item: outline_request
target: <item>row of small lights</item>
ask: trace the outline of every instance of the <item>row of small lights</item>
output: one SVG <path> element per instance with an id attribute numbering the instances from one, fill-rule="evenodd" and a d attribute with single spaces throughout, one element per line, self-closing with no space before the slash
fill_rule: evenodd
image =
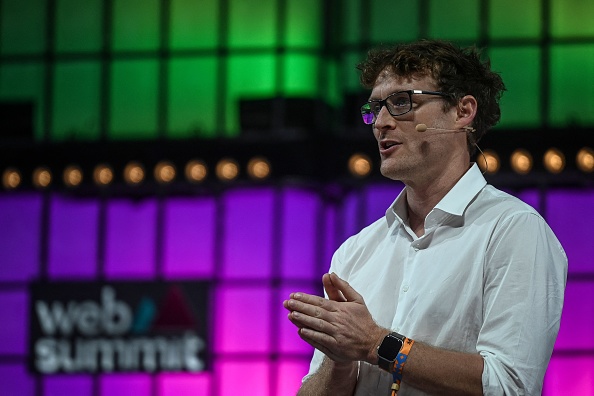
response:
<path id="1" fill-rule="evenodd" d="M 240 175 L 240 167 L 238 162 L 231 158 L 224 158 L 217 163 L 214 170 L 218 179 L 222 181 L 232 181 Z M 248 163 L 246 169 L 248 176 L 255 180 L 263 180 L 269 177 L 271 172 L 271 165 L 265 157 L 254 157 Z M 184 172 L 186 180 L 192 183 L 202 183 L 209 174 L 209 169 L 205 162 L 198 160 L 191 160 L 185 166 Z M 147 173 L 145 167 L 139 162 L 131 161 L 124 167 L 123 178 L 129 186 L 139 185 L 147 179 Z M 175 165 L 168 161 L 160 161 L 153 169 L 154 180 L 161 184 L 169 184 L 176 180 L 179 176 Z M 94 183 L 98 186 L 108 186 L 114 181 L 115 175 L 114 170 L 109 164 L 99 164 L 94 169 L 92 175 Z M 69 165 L 62 172 L 63 183 L 68 187 L 74 188 L 80 185 L 85 177 L 80 166 L 76 165 Z M 54 177 L 49 167 L 41 166 L 33 170 L 32 179 L 33 185 L 38 188 L 48 188 L 54 181 Z M 2 176 L 3 187 L 8 190 L 15 189 L 22 185 L 23 179 L 21 172 L 17 168 L 9 167 L 4 170 Z"/>
<path id="2" fill-rule="evenodd" d="M 534 159 L 532 155 L 528 150 L 522 149 L 517 149 L 510 155 L 510 165 L 512 170 L 517 173 L 523 175 L 530 173 L 534 166 Z M 563 152 L 556 148 L 550 148 L 544 154 L 542 160 L 544 166 L 547 171 L 552 174 L 559 174 L 567 167 L 567 159 Z M 490 150 L 486 150 L 477 157 L 477 163 L 482 170 L 489 174 L 495 174 L 501 169 L 501 161 L 498 154 L 494 151 Z M 590 173 L 594 172 L 594 150 L 588 147 L 583 147 L 578 152 L 575 158 L 575 162 L 578 169 L 585 173 Z"/>
<path id="3" fill-rule="evenodd" d="M 348 169 L 351 175 L 358 178 L 363 178 L 369 175 L 373 169 L 372 161 L 366 154 L 356 153 L 351 156 L 348 161 Z M 517 149 L 510 157 L 510 165 L 513 171 L 521 175 L 528 174 L 534 166 L 534 160 L 530 152 L 524 149 Z M 263 180 L 269 177 L 272 170 L 270 162 L 265 157 L 254 157 L 247 163 L 246 172 L 249 177 L 254 180 Z M 220 181 L 232 181 L 240 175 L 240 167 L 237 161 L 231 158 L 223 158 L 215 165 L 215 174 Z M 565 156 L 561 151 L 555 148 L 550 148 L 543 156 L 544 167 L 552 174 L 557 174 L 563 171 L 567 165 Z M 199 160 L 191 160 L 185 166 L 185 177 L 188 182 L 195 183 L 201 183 L 208 177 L 209 170 L 206 164 Z M 167 184 L 172 182 L 179 176 L 174 164 L 168 161 L 160 161 L 153 170 L 154 178 L 159 184 Z M 478 166 L 486 173 L 495 174 L 501 169 L 501 161 L 499 156 L 495 151 L 486 150 L 477 157 Z M 146 178 L 146 169 L 141 163 L 133 161 L 127 164 L 123 171 L 124 180 L 130 185 L 140 185 Z M 594 173 L 594 150 L 585 146 L 577 153 L 575 161 L 578 168 L 585 173 Z M 106 164 L 99 164 L 93 170 L 93 180 L 97 186 L 108 186 L 114 181 L 114 169 Z M 63 182 L 68 187 L 76 187 L 80 185 L 84 178 L 82 169 L 76 165 L 70 165 L 63 170 Z M 9 167 L 2 173 L 2 183 L 5 189 L 17 189 L 22 183 L 22 174 L 17 168 Z M 48 167 L 38 167 L 33 172 L 32 179 L 34 187 L 45 188 L 51 185 L 53 181 L 53 175 Z"/>

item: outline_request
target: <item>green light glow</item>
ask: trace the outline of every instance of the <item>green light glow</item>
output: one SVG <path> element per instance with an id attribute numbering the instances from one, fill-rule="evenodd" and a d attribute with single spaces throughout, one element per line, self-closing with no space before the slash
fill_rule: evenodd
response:
<path id="1" fill-rule="evenodd" d="M 496 48 L 489 50 L 493 70 L 500 72 L 508 90 L 503 95 L 501 102 L 502 117 L 498 127 L 538 127 L 540 122 L 540 50 L 538 46 L 530 47 Z"/>
<path id="2" fill-rule="evenodd" d="M 31 54 L 40 53 L 44 51 L 46 47 L 45 33 L 46 33 L 46 0 L 3 0 L 1 5 L 0 22 L 0 50 L 2 54 Z"/>
<path id="3" fill-rule="evenodd" d="M 114 0 L 113 21 L 113 40 L 112 44 L 114 50 L 153 50 L 158 48 L 159 42 L 159 0 Z"/>
<path id="4" fill-rule="evenodd" d="M 319 74 L 320 60 L 317 55 L 289 54 L 284 57 L 284 79 L 281 94 L 288 96 L 301 96 L 316 97 L 318 93 L 319 81 L 320 76 Z"/>
<path id="5" fill-rule="evenodd" d="M 594 124 L 594 72 L 594 44 L 584 44 L 582 45 L 554 45 L 551 49 L 551 73 L 553 77 L 551 81 L 549 120 L 553 126 L 559 126 L 576 125 L 581 126 Z"/>
<path id="6" fill-rule="evenodd" d="M 102 43 L 102 30 L 103 2 L 99 0 L 85 0 L 84 2 L 79 0 L 58 0 L 56 14 L 56 48 L 58 52 L 95 51 L 100 51 Z"/>
<path id="7" fill-rule="evenodd" d="M 52 140 L 96 140 L 99 136 L 100 105 L 99 101 L 100 95 L 100 68 L 98 63 L 94 62 L 71 63 L 57 64 L 55 69 L 52 128 L 51 127 Z M 84 84 L 79 83 L 84 80 Z"/>
<path id="8" fill-rule="evenodd" d="M 277 6 L 277 2 L 273 0 L 229 0 L 229 45 L 231 48 L 244 47 L 273 47 L 278 44 L 278 38 L 276 32 L 277 27 L 276 22 Z"/>
<path id="9" fill-rule="evenodd" d="M 372 41 L 379 44 L 384 43 L 412 41 L 419 36 L 419 0 L 393 0 L 389 3 L 394 6 L 386 7 L 386 2 L 380 1 L 373 1 L 370 3 L 371 11 L 371 21 L 370 25 Z"/>
<path id="10" fill-rule="evenodd" d="M 215 0 L 171 0 L 170 47 L 173 49 L 198 49 L 215 48 L 218 42 L 219 16 L 219 1 Z"/>
<path id="11" fill-rule="evenodd" d="M 131 61 L 114 61 L 112 65 L 111 96 L 109 136 L 113 139 L 134 139 L 155 138 L 157 134 L 157 95 L 158 69 L 156 60 L 135 60 Z"/>
<path id="12" fill-rule="evenodd" d="M 322 7 L 319 6 L 319 0 L 287 0 L 287 11 L 286 45 L 290 47 L 296 47 L 317 48 L 321 47 L 323 41 L 321 27 L 322 29 L 321 17 Z"/>
<path id="13" fill-rule="evenodd" d="M 551 0 L 551 33 L 553 37 L 563 38 L 568 37 L 591 37 L 594 33 L 594 25 L 593 21 L 594 11 L 594 2 L 590 0 Z"/>
<path id="14" fill-rule="evenodd" d="M 540 37 L 542 26 L 542 21 L 541 0 L 499 0 L 489 2 L 489 35 L 493 38 L 536 38 Z"/>
<path id="15" fill-rule="evenodd" d="M 478 38 L 480 17 L 479 19 L 479 8 L 480 0 L 450 0 L 446 1 L 440 0 L 429 0 L 430 5 L 429 10 L 429 35 L 433 38 L 452 40 L 475 40 Z"/>
<path id="16" fill-rule="evenodd" d="M 169 66 L 170 70 L 169 77 L 169 100 L 167 105 L 168 117 L 168 136 L 172 138 L 197 137 L 213 137 L 218 126 L 216 121 L 217 89 L 218 62 L 215 56 L 203 58 L 177 59 L 171 60 Z"/>

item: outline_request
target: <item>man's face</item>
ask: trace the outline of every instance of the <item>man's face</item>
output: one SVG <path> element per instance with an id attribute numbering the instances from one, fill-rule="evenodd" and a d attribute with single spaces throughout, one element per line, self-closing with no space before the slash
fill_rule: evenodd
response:
<path id="1" fill-rule="evenodd" d="M 468 155 L 465 134 L 460 131 L 450 131 L 435 129 L 429 129 L 421 133 L 415 128 L 419 123 L 431 128 L 453 129 L 456 116 L 456 106 L 452 107 L 444 112 L 445 100 L 439 96 L 420 94 L 412 94 L 413 110 L 397 117 L 392 116 L 384 106 L 380 111 L 373 126 L 373 133 L 378 142 L 381 161 L 381 173 L 388 178 L 402 181 L 408 185 L 418 185 L 431 182 L 443 172 L 453 158 L 463 155 Z M 436 91 L 437 87 L 432 77 L 405 78 L 397 77 L 384 70 L 378 78 L 370 96 L 370 100 L 383 99 L 395 92 L 415 89 L 419 90 Z"/>

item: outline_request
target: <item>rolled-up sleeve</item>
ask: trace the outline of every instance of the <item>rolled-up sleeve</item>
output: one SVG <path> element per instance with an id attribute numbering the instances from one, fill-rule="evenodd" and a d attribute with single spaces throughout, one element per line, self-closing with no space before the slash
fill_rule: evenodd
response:
<path id="1" fill-rule="evenodd" d="M 483 322 L 477 342 L 477 350 L 485 360 L 482 378 L 484 395 L 540 395 L 544 376 L 551 356 L 559 328 L 567 273 L 567 259 L 564 251 L 551 229 L 538 214 L 524 212 L 509 216 L 496 227 L 485 253 L 484 274 Z"/>

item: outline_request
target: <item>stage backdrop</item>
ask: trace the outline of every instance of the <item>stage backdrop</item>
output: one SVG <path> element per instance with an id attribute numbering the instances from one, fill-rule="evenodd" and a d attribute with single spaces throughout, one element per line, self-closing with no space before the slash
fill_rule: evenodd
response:
<path id="1" fill-rule="evenodd" d="M 286 183 L 272 187 L 230 187 L 214 195 L 157 197 L 142 199 L 117 198 L 82 198 L 56 192 L 0 193 L 0 378 L 2 395 L 34 396 L 66 395 L 95 396 L 251 395 L 278 396 L 295 394 L 302 376 L 307 372 L 312 349 L 300 340 L 287 318 L 281 302 L 293 291 L 321 292 L 320 277 L 328 268 L 333 250 L 348 236 L 381 216 L 401 188 L 399 184 L 378 183 L 355 189 L 338 186 L 310 186 Z M 210 287 L 207 330 L 209 362 L 204 371 L 147 372 L 39 375 L 30 372 L 27 365 L 32 352 L 28 346 L 31 323 L 29 285 L 36 281 L 63 282 L 164 282 L 171 285 L 196 282 Z M 512 192 L 539 210 L 546 218 L 566 249 L 569 259 L 569 276 L 560 333 L 544 385 L 544 395 L 591 395 L 594 385 L 594 232 L 588 219 L 594 218 L 594 189 L 526 190 Z M 116 287 L 103 301 L 102 308 L 122 303 L 124 293 Z M 193 305 L 192 294 L 185 291 L 185 298 Z"/>

